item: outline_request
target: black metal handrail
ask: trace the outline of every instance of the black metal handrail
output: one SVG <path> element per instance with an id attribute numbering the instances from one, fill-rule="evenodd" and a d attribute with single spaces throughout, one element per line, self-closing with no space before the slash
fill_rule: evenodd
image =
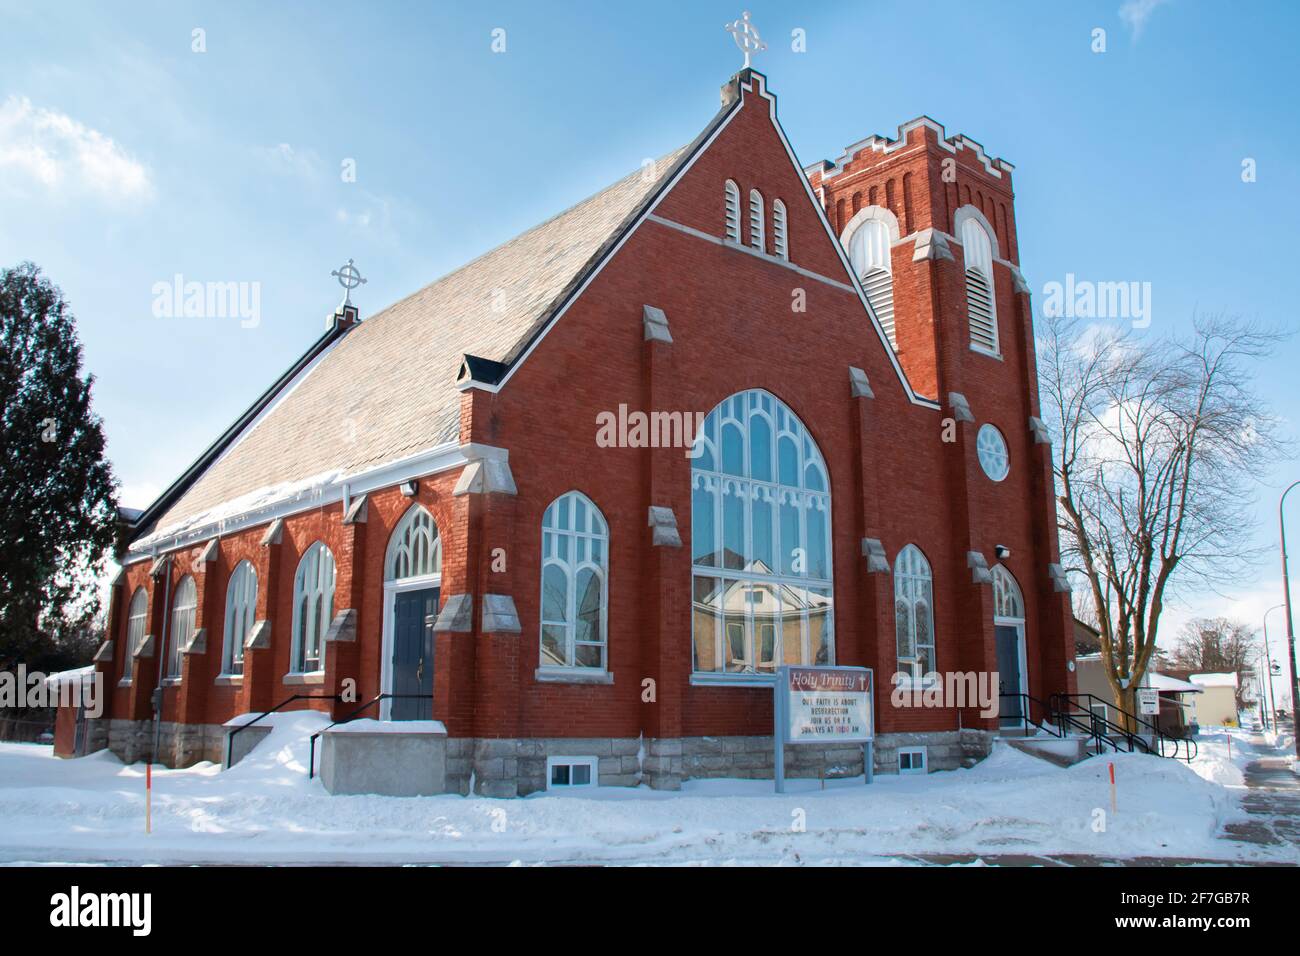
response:
<path id="1" fill-rule="evenodd" d="M 349 722 L 358 714 L 379 702 L 388 699 L 417 699 L 430 700 L 429 694 L 404 694 L 380 693 L 352 711 L 311 735 L 309 751 L 309 779 L 314 779 L 314 769 L 316 741 L 324 732 L 341 723 Z"/>
<path id="2" fill-rule="evenodd" d="M 1104 700 L 1089 693 L 1057 693 L 1052 696 L 1053 703 L 1060 712 L 1067 713 L 1069 707 L 1073 707 L 1080 713 L 1087 716 L 1093 728 L 1092 735 L 1099 743 L 1104 740 L 1112 745 L 1118 752 L 1120 748 L 1112 736 L 1123 738 L 1131 752 L 1140 747 L 1145 753 L 1167 758 L 1179 758 L 1180 744 L 1185 744 L 1183 758 L 1190 763 L 1200 750 L 1193 740 L 1172 737 L 1162 732 L 1159 727 L 1115 705 L 1113 701 Z M 1093 706 L 1094 702 L 1115 711 L 1132 721 L 1128 726 L 1122 726 L 1097 713 Z M 1135 725 L 1147 728 L 1154 742 L 1150 743 L 1142 735 L 1128 728 Z M 1172 745 L 1172 753 L 1165 753 L 1167 745 Z M 1107 729 L 1111 734 L 1102 733 Z"/>
<path id="3" fill-rule="evenodd" d="M 1029 734 L 1031 726 L 1036 730 L 1043 730 L 1055 736 L 1063 738 L 1067 735 L 1062 725 L 1053 726 L 1053 721 L 1056 715 L 1051 707 L 1040 700 L 1028 694 L 1020 693 L 1001 693 L 998 698 L 1015 698 L 1023 704 L 1020 715 L 1025 733 Z M 1041 722 L 1034 722 L 1032 718 L 1032 705 L 1038 705 L 1043 718 Z"/>
<path id="4" fill-rule="evenodd" d="M 231 768 L 234 748 L 233 743 L 235 737 L 245 729 L 257 723 L 271 714 L 277 712 L 289 704 L 301 700 L 340 700 L 339 695 L 333 694 L 294 694 L 252 720 L 233 728 L 227 737 L 226 758 L 226 769 Z"/>

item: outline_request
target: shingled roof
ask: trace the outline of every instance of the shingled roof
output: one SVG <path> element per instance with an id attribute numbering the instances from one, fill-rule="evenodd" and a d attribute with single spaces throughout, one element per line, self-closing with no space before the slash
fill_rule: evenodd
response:
<path id="1" fill-rule="evenodd" d="M 515 359 L 575 285 L 623 232 L 691 147 L 683 147 L 640 169 L 602 191 L 463 266 L 359 324 L 327 349 L 311 368 L 247 428 L 161 515 L 150 515 L 138 533 L 158 535 L 196 524 L 235 501 L 318 479 L 346 476 L 454 441 L 458 435 L 460 402 L 455 378 L 466 353 L 503 364 Z"/>

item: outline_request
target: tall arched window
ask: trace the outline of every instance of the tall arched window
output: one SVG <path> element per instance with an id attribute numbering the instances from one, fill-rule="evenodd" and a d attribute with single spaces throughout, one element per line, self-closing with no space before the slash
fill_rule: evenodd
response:
<path id="1" fill-rule="evenodd" d="M 995 618 L 1024 621 L 1024 608 L 1022 594 L 1014 577 L 1003 565 L 996 565 L 992 570 L 992 581 L 994 598 Z"/>
<path id="2" fill-rule="evenodd" d="M 781 664 L 826 664 L 834 662 L 830 492 L 826 465 L 811 435 L 787 406 L 765 390 L 749 390 L 725 399 L 705 420 L 693 450 L 691 535 L 692 539 L 694 669 L 697 674 L 770 675 Z"/>
<path id="3" fill-rule="evenodd" d="M 228 584 L 225 607 L 222 670 L 223 675 L 242 675 L 243 669 L 245 642 L 255 622 L 257 594 L 257 575 L 251 563 L 245 559 L 239 563 L 231 574 Z"/>
<path id="4" fill-rule="evenodd" d="M 432 517 L 426 509 L 418 504 L 413 504 L 398 523 L 390 537 L 385 564 L 385 581 L 432 576 L 441 573 L 442 550 L 439 533 Z"/>
<path id="5" fill-rule="evenodd" d="M 961 235 L 965 263 L 971 347 L 994 354 L 998 353 L 998 338 L 992 264 L 992 249 L 988 232 L 976 218 L 970 216 L 962 222 Z"/>
<path id="6" fill-rule="evenodd" d="M 772 226 L 774 253 L 778 257 L 788 261 L 789 257 L 788 248 L 788 236 L 786 207 L 779 198 L 773 201 L 772 220 Z"/>
<path id="7" fill-rule="evenodd" d="M 764 216 L 764 202 L 761 194 L 757 189 L 752 189 L 749 194 L 750 210 L 750 245 L 761 252 L 766 252 Z"/>
<path id="8" fill-rule="evenodd" d="M 312 673 L 324 670 L 324 636 L 332 619 L 336 573 L 333 554 L 322 542 L 316 542 L 309 547 L 300 560 L 294 582 L 291 671 L 295 673 Z"/>
<path id="9" fill-rule="evenodd" d="M 128 609 L 127 627 L 123 673 L 124 682 L 132 682 L 134 675 L 136 654 L 141 647 L 146 636 L 147 616 L 147 595 L 144 587 L 137 587 L 131 599 Z"/>
<path id="10" fill-rule="evenodd" d="M 596 505 L 580 492 L 572 491 L 554 500 L 543 515 L 542 534 L 540 666 L 544 668 L 583 668 L 594 671 L 607 670 L 607 606 L 608 526 Z"/>
<path id="11" fill-rule="evenodd" d="M 724 189 L 725 238 L 730 241 L 738 243 L 741 241 L 739 204 L 740 200 L 739 188 L 735 182 L 727 179 Z"/>
<path id="12" fill-rule="evenodd" d="M 896 346 L 893 293 L 892 288 L 891 234 L 888 224 L 882 219 L 868 219 L 860 224 L 851 234 L 848 251 L 851 263 L 861 281 L 871 307 L 892 345 Z"/>
<path id="13" fill-rule="evenodd" d="M 187 574 L 178 584 L 173 596 L 173 601 L 166 676 L 170 678 L 179 678 L 181 673 L 182 648 L 189 643 L 194 634 L 197 604 L 195 581 Z"/>
<path id="14" fill-rule="evenodd" d="M 931 567 L 922 552 L 914 545 L 909 544 L 901 550 L 895 562 L 894 575 L 897 670 L 915 681 L 920 681 L 928 674 L 936 670 L 933 604 L 933 584 Z"/>

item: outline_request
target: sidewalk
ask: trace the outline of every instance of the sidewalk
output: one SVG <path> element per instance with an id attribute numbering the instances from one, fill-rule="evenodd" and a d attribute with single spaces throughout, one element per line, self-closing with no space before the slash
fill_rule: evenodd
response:
<path id="1" fill-rule="evenodd" d="M 1228 824 L 1224 829 L 1222 838 L 1261 845 L 1277 846 L 1287 844 L 1300 847 L 1300 777 L 1289 768 L 1294 756 L 1291 746 L 1272 745 L 1261 735 L 1249 737 L 1248 745 L 1259 756 L 1244 767 L 1245 782 L 1248 792 L 1240 805 L 1251 817 L 1250 821 Z"/>

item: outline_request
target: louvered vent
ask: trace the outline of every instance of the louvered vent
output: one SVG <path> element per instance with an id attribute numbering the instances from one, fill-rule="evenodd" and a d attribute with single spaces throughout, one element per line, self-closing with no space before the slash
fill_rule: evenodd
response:
<path id="1" fill-rule="evenodd" d="M 990 352 L 997 352 L 997 333 L 991 293 L 988 283 L 983 274 L 975 270 L 967 270 L 966 277 L 971 343 L 975 347 Z"/>
<path id="2" fill-rule="evenodd" d="M 786 209 L 782 201 L 778 199 L 774 201 L 772 215 L 772 224 L 774 251 L 775 255 L 785 260 L 789 260 L 787 238 Z"/>
<path id="3" fill-rule="evenodd" d="M 897 348 L 895 333 L 894 308 L 892 290 L 892 276 L 887 270 L 877 268 L 869 270 L 863 281 L 864 290 L 875 314 L 887 336 L 892 347 Z"/>
<path id="4" fill-rule="evenodd" d="M 764 207 L 762 195 L 756 190 L 750 190 L 750 246 L 761 251 L 765 251 L 764 218 Z"/>
<path id="5" fill-rule="evenodd" d="M 725 188 L 725 239 L 735 242 L 740 242 L 739 207 L 739 189 L 733 181 L 727 181 Z"/>

